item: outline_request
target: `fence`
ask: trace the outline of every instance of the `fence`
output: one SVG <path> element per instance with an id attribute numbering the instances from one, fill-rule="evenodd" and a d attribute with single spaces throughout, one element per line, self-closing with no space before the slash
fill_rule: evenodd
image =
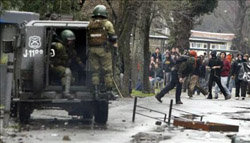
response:
<path id="1" fill-rule="evenodd" d="M 185 117 L 180 117 L 172 115 L 172 111 L 175 110 L 181 112 L 186 113 L 193 116 L 200 117 L 200 121 L 204 120 L 203 119 L 203 115 L 200 115 L 185 111 L 180 109 L 174 108 L 173 107 L 173 99 L 171 99 L 169 107 L 168 119 L 167 116 L 167 114 L 163 112 L 162 112 L 152 109 L 139 105 L 137 105 L 137 103 L 138 97 L 135 97 L 134 100 L 134 105 L 133 109 L 132 122 L 135 122 L 135 116 L 136 114 L 146 117 L 160 121 L 164 121 L 163 122 L 168 124 L 169 126 L 171 123 L 171 119 L 172 117 L 177 118 L 183 118 Z M 164 115 L 163 120 L 161 119 L 163 118 L 154 117 L 141 113 L 137 111 L 136 112 L 137 108 L 139 108 L 147 110 L 150 112 L 154 112 Z M 168 120 L 168 121 L 165 120 L 169 119 Z"/>

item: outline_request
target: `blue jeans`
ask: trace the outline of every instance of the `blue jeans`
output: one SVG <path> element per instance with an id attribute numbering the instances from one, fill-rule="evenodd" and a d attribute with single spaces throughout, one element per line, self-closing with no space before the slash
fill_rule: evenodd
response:
<path id="1" fill-rule="evenodd" d="M 228 96 L 229 95 L 231 94 L 231 93 L 228 88 L 227 85 L 227 81 L 228 77 L 221 77 L 221 83 L 224 89 Z M 218 97 L 218 95 L 220 91 L 220 90 L 217 84 L 215 86 L 215 96 Z"/>

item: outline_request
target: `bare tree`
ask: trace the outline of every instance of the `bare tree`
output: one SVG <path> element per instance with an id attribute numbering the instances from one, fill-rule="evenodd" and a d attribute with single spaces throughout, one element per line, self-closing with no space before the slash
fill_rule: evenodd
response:
<path id="1" fill-rule="evenodd" d="M 131 58 L 130 39 L 132 31 L 132 30 L 136 22 L 136 15 L 140 2 L 135 0 L 131 0 L 127 1 L 128 0 L 109 1 L 107 0 L 110 5 L 111 8 L 113 13 L 113 20 L 115 24 L 116 30 L 116 32 L 118 36 L 118 41 L 119 51 L 121 59 L 121 63 L 119 64 L 123 64 L 124 68 L 121 69 L 124 69 L 123 87 L 121 87 L 123 95 L 126 97 L 130 96 L 131 88 L 132 90 L 131 80 L 132 62 Z"/>
<path id="2" fill-rule="evenodd" d="M 250 7 L 250 5 L 249 1 L 245 0 L 237 0 L 238 5 L 237 6 L 235 24 L 235 36 L 236 36 L 234 40 L 233 41 L 233 48 L 236 49 L 237 49 L 242 52 L 248 52 L 248 47 L 247 42 L 244 38 L 243 33 L 243 28 L 246 17 L 247 11 Z"/>
<path id="3" fill-rule="evenodd" d="M 189 38 L 191 34 L 190 32 L 194 25 L 195 19 L 200 16 L 206 13 L 212 12 L 217 5 L 217 0 L 208 0 L 210 1 L 204 0 L 182 0 L 178 1 L 172 0 L 168 0 L 170 1 L 164 2 L 163 1 L 162 5 L 165 9 L 165 18 L 167 22 L 167 24 L 170 30 L 169 45 L 171 47 L 177 47 L 182 51 L 189 48 Z"/>

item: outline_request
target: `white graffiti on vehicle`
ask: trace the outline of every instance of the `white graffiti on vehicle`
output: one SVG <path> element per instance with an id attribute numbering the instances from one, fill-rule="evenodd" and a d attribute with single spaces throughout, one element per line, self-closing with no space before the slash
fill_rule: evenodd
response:
<path id="1" fill-rule="evenodd" d="M 23 57 L 26 57 L 24 58 L 29 57 L 35 57 L 35 55 L 41 54 L 42 55 L 43 54 L 43 50 L 28 50 L 26 48 L 23 54 Z"/>

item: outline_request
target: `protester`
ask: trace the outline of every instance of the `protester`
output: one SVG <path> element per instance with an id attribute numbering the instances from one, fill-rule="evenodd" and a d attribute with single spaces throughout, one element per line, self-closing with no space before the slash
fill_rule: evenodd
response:
<path id="1" fill-rule="evenodd" d="M 181 96 L 182 84 L 184 82 L 184 78 L 186 77 L 193 72 L 194 67 L 193 66 L 195 65 L 195 61 L 193 57 L 180 57 L 176 62 L 176 63 L 171 73 L 172 74 L 172 78 L 171 79 L 170 84 L 169 84 L 154 97 L 160 102 L 162 102 L 161 98 L 168 92 L 174 88 L 175 86 L 176 88 L 176 92 L 175 96 L 176 100 L 176 104 L 183 104 L 181 100 Z"/>
<path id="2" fill-rule="evenodd" d="M 174 64 L 172 59 L 171 58 L 170 52 L 166 52 L 165 55 L 165 59 L 163 65 L 163 72 L 165 77 L 164 78 L 164 83 L 166 86 L 169 82 L 170 84 L 171 76 L 171 68 L 172 68 Z"/>
<path id="3" fill-rule="evenodd" d="M 200 60 L 201 64 L 199 68 L 199 73 L 200 71 L 199 77 L 199 81 L 200 87 L 207 91 L 208 89 L 207 82 L 205 78 L 206 78 L 206 65 L 204 63 L 204 56 L 200 55 L 202 56 L 198 57 Z M 198 90 L 197 92 L 198 96 L 200 94 L 200 90 Z"/>
<path id="4" fill-rule="evenodd" d="M 232 63 L 233 59 L 233 55 L 228 54 L 226 57 L 226 59 L 230 62 L 231 66 L 230 73 L 228 77 L 227 86 L 230 92 L 231 95 L 232 93 L 232 88 L 235 87 L 235 81 L 232 75 L 233 63 L 232 65 L 233 61 Z"/>
<path id="5" fill-rule="evenodd" d="M 181 54 L 177 51 L 179 50 L 175 50 L 178 49 L 173 47 L 171 50 L 171 57 L 174 63 L 176 62 L 180 55 Z"/>
<path id="6" fill-rule="evenodd" d="M 154 82 L 155 78 L 154 80 L 155 74 L 155 63 L 153 55 L 150 60 L 149 71 L 149 79 L 152 89 L 154 86 Z"/>
<path id="7" fill-rule="evenodd" d="M 210 70 L 209 86 L 208 84 L 209 88 L 209 94 L 207 98 L 207 99 L 211 99 L 213 98 L 212 94 L 212 90 L 213 82 L 216 82 L 219 87 L 225 98 L 225 100 L 230 99 L 231 97 L 229 94 L 228 96 L 225 90 L 221 84 L 220 76 L 222 65 L 223 67 L 223 62 L 219 59 L 218 59 L 216 55 L 217 53 L 216 51 L 212 51 L 211 54 L 211 59 L 210 57 L 209 62 L 207 68 L 209 68 L 211 71 Z"/>
<path id="8" fill-rule="evenodd" d="M 152 54 L 152 57 L 154 57 L 154 61 L 156 61 L 156 59 L 159 59 L 160 62 L 162 62 L 162 54 L 160 52 L 160 48 L 158 46 L 155 50 L 155 53 Z"/>
<path id="9" fill-rule="evenodd" d="M 169 49 L 166 49 L 162 56 L 162 62 L 164 63 L 166 61 L 166 57 L 168 53 L 170 56 L 170 52 Z"/>
<path id="10" fill-rule="evenodd" d="M 227 86 L 227 82 L 231 67 L 231 66 L 230 62 L 226 59 L 226 54 L 225 52 L 221 52 L 220 55 L 221 60 L 223 63 L 223 64 L 220 76 L 221 76 L 221 83 L 223 87 L 224 88 L 226 93 L 231 96 L 230 94 L 231 94 Z M 215 99 L 219 98 L 218 97 L 218 95 L 220 92 L 218 85 L 216 83 L 215 88 Z"/>
<path id="11" fill-rule="evenodd" d="M 243 62 L 248 62 L 244 59 L 242 59 L 242 54 L 238 54 L 237 56 L 237 60 L 234 62 L 233 67 L 232 73 L 233 77 L 235 80 L 236 91 L 235 95 L 237 100 L 241 99 L 240 98 L 240 91 L 241 89 L 241 94 L 242 100 L 244 100 L 246 96 L 247 84 L 247 82 L 239 79 L 239 72 Z"/>
<path id="12" fill-rule="evenodd" d="M 245 54 L 243 58 L 244 59 L 248 62 L 249 62 L 249 55 L 247 54 Z M 248 84 L 247 90 L 247 94 L 250 94 L 250 81 Z"/>
<path id="13" fill-rule="evenodd" d="M 193 72 L 190 77 L 190 80 L 188 86 L 188 95 L 191 99 L 192 95 L 193 97 L 194 91 L 195 88 L 201 92 L 202 94 L 206 96 L 208 93 L 205 89 L 201 87 L 199 82 L 199 78 L 201 75 L 201 69 L 202 63 L 200 58 L 197 58 L 197 53 L 194 51 L 190 51 L 190 55 L 191 55 L 197 59 L 196 66 Z"/>
<path id="14" fill-rule="evenodd" d="M 155 87 L 159 88 L 158 87 L 159 85 L 161 91 L 163 88 L 163 81 L 164 83 L 163 74 L 163 70 L 162 65 L 159 61 L 159 59 L 156 59 L 155 68 L 154 78 L 155 82 L 154 80 Z"/>

